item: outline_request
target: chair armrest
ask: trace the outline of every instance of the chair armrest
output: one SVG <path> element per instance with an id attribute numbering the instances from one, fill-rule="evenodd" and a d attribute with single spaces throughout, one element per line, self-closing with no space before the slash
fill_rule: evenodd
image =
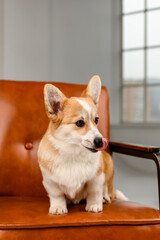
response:
<path id="1" fill-rule="evenodd" d="M 125 143 L 113 142 L 109 142 L 109 148 L 112 154 L 112 152 L 114 152 L 123 154 L 137 157 L 149 159 L 154 161 L 156 165 L 157 169 L 158 187 L 159 205 L 159 213 L 160 211 L 160 147 L 156 147 L 150 146 L 152 147 L 142 145 L 138 145 Z"/>
<path id="2" fill-rule="evenodd" d="M 125 143 L 115 142 L 109 142 L 109 147 L 112 153 L 113 152 L 117 152 L 121 151 L 122 153 L 124 150 L 124 154 L 128 154 L 126 153 L 131 150 L 134 151 L 134 150 L 143 152 L 146 153 L 144 152 L 154 153 L 158 153 L 160 151 L 160 147 L 151 146 L 139 145 Z"/>

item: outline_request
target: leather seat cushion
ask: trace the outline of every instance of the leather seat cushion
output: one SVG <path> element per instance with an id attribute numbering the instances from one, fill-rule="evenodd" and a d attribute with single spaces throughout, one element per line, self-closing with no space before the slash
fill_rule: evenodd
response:
<path id="1" fill-rule="evenodd" d="M 80 226 L 117 225 L 147 225 L 160 224 L 160 217 L 159 213 L 155 209 L 131 202 L 116 201 L 108 205 L 104 204 L 104 209 L 102 213 L 89 213 L 85 211 L 85 204 L 73 205 L 68 206 L 69 213 L 65 215 L 61 216 L 54 216 L 48 214 L 49 204 L 49 199 L 44 197 L 44 198 L 18 197 L 0 197 L 0 229 L 33 229 L 61 227 Z"/>

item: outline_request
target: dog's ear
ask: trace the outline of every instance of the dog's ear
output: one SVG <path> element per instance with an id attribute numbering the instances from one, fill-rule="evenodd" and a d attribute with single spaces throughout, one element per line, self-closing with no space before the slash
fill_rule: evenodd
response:
<path id="1" fill-rule="evenodd" d="M 84 91 L 81 96 L 84 97 L 90 96 L 93 100 L 96 105 L 98 104 L 99 99 L 101 91 L 101 81 L 99 76 L 97 75 L 96 75 L 92 77 L 89 82 L 87 87 Z"/>
<path id="2" fill-rule="evenodd" d="M 56 120 L 61 118 L 62 110 L 64 102 L 67 99 L 61 91 L 53 85 L 51 84 L 46 84 L 44 87 L 44 98 L 46 111 L 49 118 L 53 120 Z"/>

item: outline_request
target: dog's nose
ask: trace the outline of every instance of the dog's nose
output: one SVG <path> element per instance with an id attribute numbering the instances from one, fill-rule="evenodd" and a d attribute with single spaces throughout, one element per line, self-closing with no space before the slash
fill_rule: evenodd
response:
<path id="1" fill-rule="evenodd" d="M 94 139 L 94 143 L 96 148 L 99 148 L 103 146 L 102 138 L 98 137 Z"/>

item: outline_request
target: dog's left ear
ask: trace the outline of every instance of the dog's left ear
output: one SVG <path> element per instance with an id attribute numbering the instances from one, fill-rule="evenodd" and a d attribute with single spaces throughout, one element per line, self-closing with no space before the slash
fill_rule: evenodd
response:
<path id="1" fill-rule="evenodd" d="M 98 104 L 99 99 L 101 91 L 101 81 L 99 76 L 97 75 L 96 75 L 92 77 L 89 82 L 87 87 L 84 91 L 81 96 L 84 97 L 90 96 L 96 105 Z"/>

